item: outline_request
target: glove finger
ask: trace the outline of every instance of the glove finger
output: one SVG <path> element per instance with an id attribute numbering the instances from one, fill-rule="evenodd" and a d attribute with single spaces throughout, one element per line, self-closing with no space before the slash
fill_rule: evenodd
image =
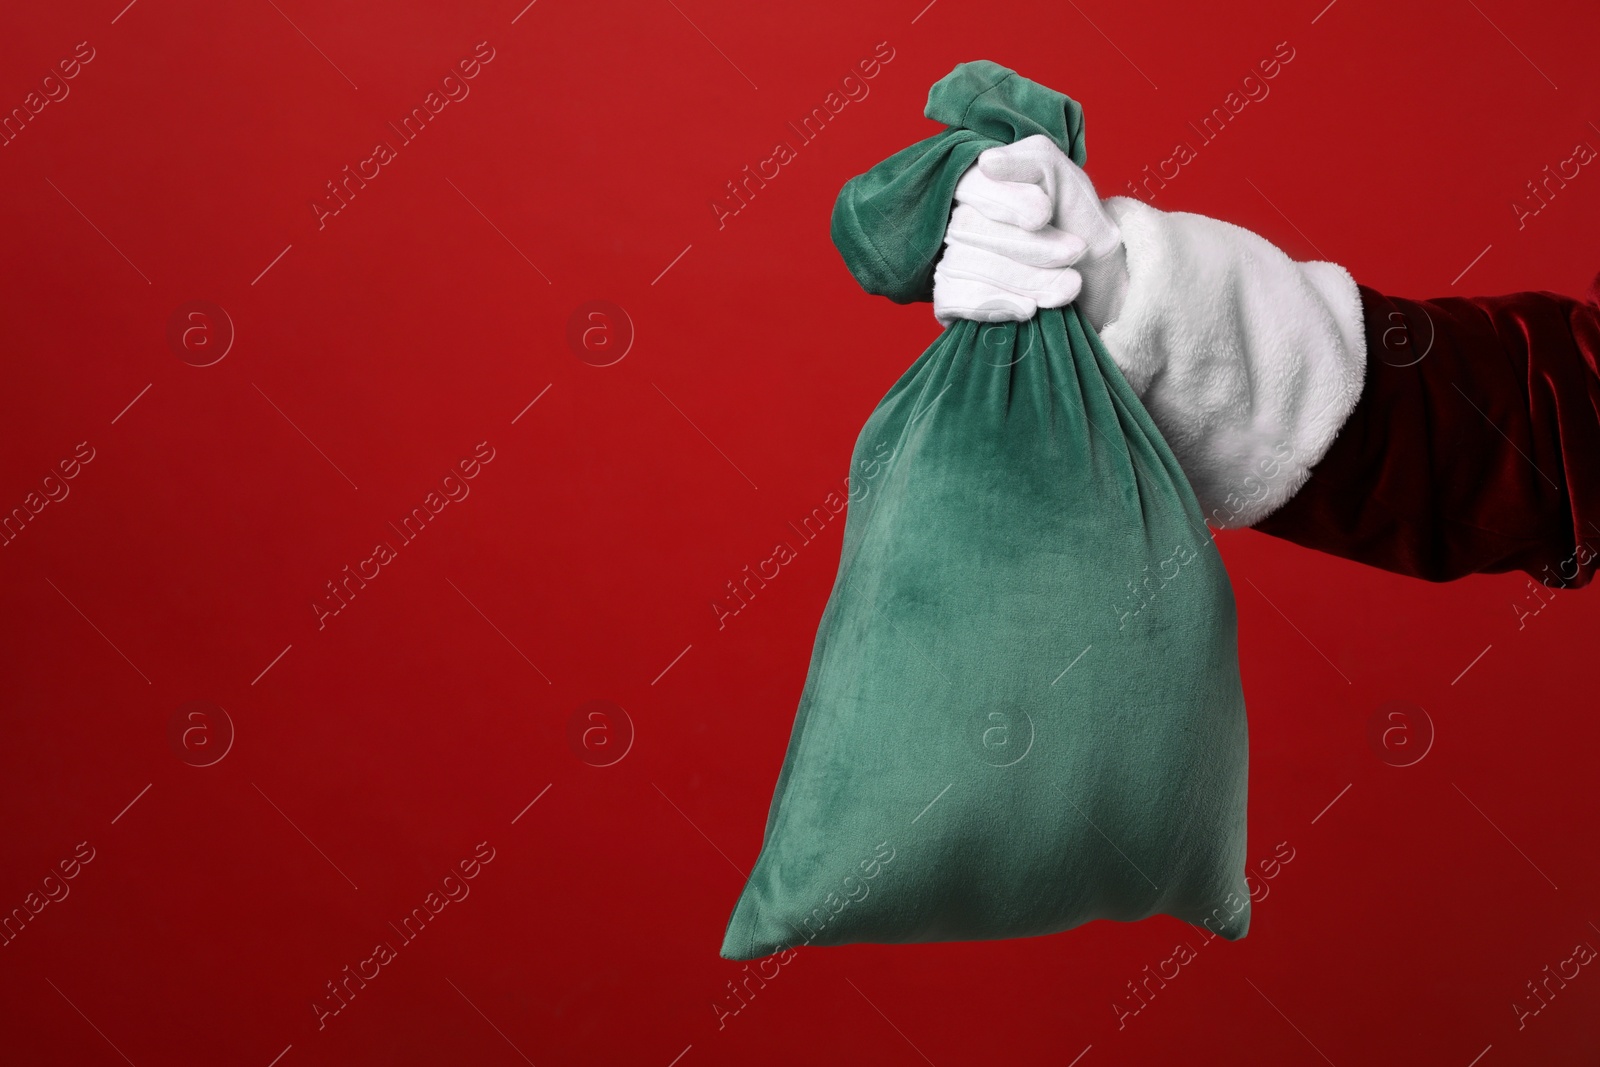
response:
<path id="1" fill-rule="evenodd" d="M 997 287 L 1011 292 L 1029 294 L 1057 293 L 1066 283 L 1061 280 L 1066 275 L 1077 275 L 1077 271 L 1067 267 L 1043 267 L 1018 262 L 1006 254 L 971 245 L 956 237 L 947 238 L 944 254 L 936 267 L 936 273 L 941 269 L 949 274 L 982 279 Z"/>
<path id="2" fill-rule="evenodd" d="M 1036 230 L 1030 230 L 988 219 L 971 206 L 962 205 L 955 207 L 947 234 L 947 242 L 981 249 L 1001 255 L 1023 265 L 1050 268 L 1071 266 L 1084 255 L 1088 246 L 1082 238 L 1059 228 L 1047 225 Z"/>
<path id="3" fill-rule="evenodd" d="M 1120 242 L 1120 231 L 1105 209 L 1088 174 L 1045 135 L 1034 135 L 1014 143 L 989 149 L 980 155 L 978 171 L 997 183 L 1034 182 L 1045 191 L 1052 204 L 1052 224 L 1082 237 L 1088 242 L 1090 255 L 1098 257 L 1107 253 Z"/>
<path id="4" fill-rule="evenodd" d="M 1050 223 L 1054 209 L 1050 196 L 1043 188 L 1036 184 L 996 181 L 977 168 L 970 168 L 957 185 L 954 197 L 956 204 L 972 207 L 989 219 L 1030 230 L 1038 229 Z"/>
<path id="5" fill-rule="evenodd" d="M 1051 277 L 1040 280 L 1039 288 L 1027 290 L 1025 294 L 1041 308 L 1053 308 L 1062 307 L 1072 303 L 1077 299 L 1082 291 L 1082 277 L 1075 269 L 1063 268 L 1051 273 Z"/>
<path id="6" fill-rule="evenodd" d="M 1024 141 L 989 149 L 979 155 L 979 171 L 991 179 L 999 182 L 1043 184 L 1045 177 L 1045 167 L 1037 152 L 1032 150 L 1030 146 L 1024 147 Z"/>
<path id="7" fill-rule="evenodd" d="M 945 327 L 959 319 L 986 322 L 1025 321 L 1037 313 L 1037 305 L 1030 299 L 1003 291 L 983 281 L 949 276 L 936 271 L 934 308 L 936 319 Z"/>
<path id="8" fill-rule="evenodd" d="M 1052 195 L 1060 172 L 1074 166 L 1069 158 L 1051 138 L 1043 134 L 1035 134 L 1013 143 L 994 147 L 980 154 L 978 169 L 994 180 L 1038 184 Z"/>
<path id="9" fill-rule="evenodd" d="M 1059 307 L 1071 302 L 1081 290 L 1082 278 L 1078 272 L 1070 268 L 1039 268 L 1018 264 L 1003 256 L 980 249 L 966 248 L 952 256 L 948 251 L 935 271 L 936 286 L 940 278 L 985 284 L 997 292 L 1024 297 L 1043 307 Z"/>

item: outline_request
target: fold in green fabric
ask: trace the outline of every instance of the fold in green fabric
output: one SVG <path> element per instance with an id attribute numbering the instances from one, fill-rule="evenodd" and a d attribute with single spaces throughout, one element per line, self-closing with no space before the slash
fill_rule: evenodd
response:
<path id="1" fill-rule="evenodd" d="M 1097 919 L 1132 921 L 1164 912 L 1235 940 L 1249 928 L 1249 895 L 1244 878 L 1247 740 L 1232 591 L 1191 490 L 1168 447 L 1091 328 L 1070 305 L 1019 323 L 954 322 L 895 383 L 864 426 L 852 453 L 850 503 L 837 579 L 823 615 L 757 860 L 728 924 L 721 955 L 746 961 L 799 946 L 975 940 L 1051 934 Z M 928 298 L 957 179 L 985 148 L 1044 132 L 1081 165 L 1084 158 L 1082 111 L 1073 100 L 986 60 L 962 64 L 931 88 L 926 114 L 949 127 L 847 182 L 833 212 L 833 238 L 863 288 L 901 302 Z"/>
<path id="2" fill-rule="evenodd" d="M 1039 134 L 1050 136 L 1078 166 L 1085 163 L 1082 110 L 1074 100 L 989 61 L 963 62 L 931 88 L 925 116 L 949 127 L 946 131 L 912 145 L 847 183 L 835 203 L 830 234 L 855 277 L 865 290 L 901 303 L 932 300 L 934 266 L 940 253 L 957 181 L 984 149 Z"/>

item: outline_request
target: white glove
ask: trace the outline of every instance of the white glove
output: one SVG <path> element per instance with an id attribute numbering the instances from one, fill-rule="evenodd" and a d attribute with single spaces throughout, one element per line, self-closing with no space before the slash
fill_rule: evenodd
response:
<path id="1" fill-rule="evenodd" d="M 944 326 L 961 317 L 983 321 L 1010 321 L 1030 318 L 1038 307 L 1060 307 L 1075 300 L 1097 332 L 1115 319 L 1125 297 L 1129 277 L 1120 231 L 1101 204 L 1088 177 L 1046 135 L 1036 135 L 1012 144 L 986 150 L 958 183 L 943 259 L 935 271 L 935 316 Z"/>
<path id="2" fill-rule="evenodd" d="M 1081 278 L 1071 267 L 1087 249 L 1085 241 L 1049 224 L 1051 208 L 1040 186 L 998 182 L 983 173 L 981 163 L 969 168 L 955 187 L 955 204 L 946 234 L 943 254 L 934 271 L 934 312 L 943 327 L 961 319 L 985 322 L 1023 321 L 1033 317 L 1039 307 L 1060 307 L 1072 302 L 1080 292 Z"/>

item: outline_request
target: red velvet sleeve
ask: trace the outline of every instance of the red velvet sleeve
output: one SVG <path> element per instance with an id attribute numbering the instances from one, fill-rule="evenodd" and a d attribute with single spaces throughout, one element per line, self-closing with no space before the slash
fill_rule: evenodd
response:
<path id="1" fill-rule="evenodd" d="M 1253 528 L 1303 546 L 1418 578 L 1441 582 L 1478 572 L 1522 570 L 1552 586 L 1582 587 L 1593 578 L 1600 544 L 1600 286 L 1598 275 L 1585 302 L 1547 292 L 1421 301 L 1393 298 L 1361 285 L 1368 359 L 1363 395 L 1329 450 L 1296 495 Z"/>

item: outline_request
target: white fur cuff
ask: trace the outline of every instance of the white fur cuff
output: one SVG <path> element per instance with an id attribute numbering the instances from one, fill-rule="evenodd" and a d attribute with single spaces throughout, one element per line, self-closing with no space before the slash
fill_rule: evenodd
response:
<path id="1" fill-rule="evenodd" d="M 1267 516 L 1297 492 L 1326 452 L 1361 396 L 1366 360 L 1363 313 L 1355 281 L 1344 268 L 1329 262 L 1296 263 L 1262 237 L 1235 225 L 1196 214 L 1160 211 L 1134 199 L 1114 196 L 1103 203 L 1122 230 L 1130 282 L 1121 313 L 1099 334 L 1185 471 L 1209 524 L 1218 528 L 1249 527 Z"/>

